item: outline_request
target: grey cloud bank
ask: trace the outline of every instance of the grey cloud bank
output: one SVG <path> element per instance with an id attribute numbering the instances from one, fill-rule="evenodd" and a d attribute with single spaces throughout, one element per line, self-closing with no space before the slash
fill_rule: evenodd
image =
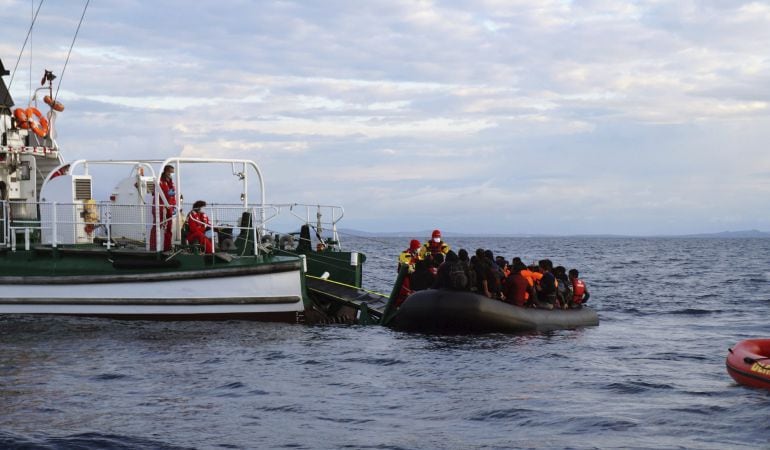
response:
<path id="1" fill-rule="evenodd" d="M 748 229 L 770 230 L 770 155 L 764 150 L 770 134 L 768 100 L 770 66 L 763 43 L 770 41 L 770 5 L 758 2 L 486 1 L 411 1 L 355 2 L 173 2 L 91 3 L 59 95 L 68 108 L 58 121 L 60 144 L 68 158 L 162 157 L 175 154 L 255 158 L 267 175 L 268 196 L 277 201 L 303 199 L 345 205 L 345 227 L 375 231 L 439 228 L 471 233 L 614 234 L 686 234 Z M 32 40 L 33 84 L 45 68 L 59 72 L 83 5 L 44 3 Z M 0 58 L 12 68 L 29 24 L 29 3 L 0 0 Z M 29 59 L 25 53 L 11 89 L 19 104 L 29 93 Z"/>

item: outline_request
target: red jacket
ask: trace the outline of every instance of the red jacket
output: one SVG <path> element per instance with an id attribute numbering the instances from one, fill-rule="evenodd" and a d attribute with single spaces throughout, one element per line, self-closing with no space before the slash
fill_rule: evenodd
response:
<path id="1" fill-rule="evenodd" d="M 505 289 L 504 293 L 506 297 L 506 301 L 517 306 L 524 306 L 528 298 L 528 291 L 530 287 L 529 281 L 520 273 L 514 273 L 507 278 L 505 284 Z"/>
<path id="2" fill-rule="evenodd" d="M 166 178 L 161 176 L 159 183 L 160 188 L 167 201 L 169 206 L 176 206 L 176 197 L 175 186 L 172 178 Z M 161 206 L 166 205 L 161 198 L 160 203 Z"/>
<path id="3" fill-rule="evenodd" d="M 188 218 L 189 233 L 192 235 L 204 235 L 207 228 L 210 228 L 211 223 L 208 217 L 204 212 L 194 210 L 189 213 Z"/>

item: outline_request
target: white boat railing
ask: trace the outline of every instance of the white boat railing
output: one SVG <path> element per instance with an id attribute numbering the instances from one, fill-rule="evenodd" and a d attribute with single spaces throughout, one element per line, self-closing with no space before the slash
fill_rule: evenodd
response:
<path id="1" fill-rule="evenodd" d="M 54 248 L 63 246 L 96 245 L 111 249 L 115 247 L 128 247 L 151 252 L 151 236 L 158 229 L 162 230 L 157 237 L 158 252 L 163 250 L 162 240 L 167 228 L 171 226 L 172 244 L 176 246 L 189 244 L 183 234 L 187 211 L 192 210 L 192 204 L 183 203 L 170 219 L 156 228 L 152 205 L 119 204 L 109 201 L 84 200 L 72 203 L 12 201 L 2 201 L 0 212 L 0 224 L 2 228 L 0 246 L 16 251 L 19 247 L 29 251 L 33 245 L 42 245 Z M 286 237 L 305 224 L 310 225 L 320 243 L 333 245 L 339 248 L 339 238 L 337 224 L 344 214 L 342 207 L 326 205 L 284 204 L 272 205 L 246 205 L 208 204 L 204 209 L 210 222 L 212 244 L 216 249 L 258 255 L 268 249 L 261 245 L 270 240 L 277 247 L 280 233 L 267 227 L 269 223 L 287 215 L 291 221 L 290 231 L 282 233 Z M 22 204 L 29 210 L 38 210 L 37 219 L 13 219 L 14 208 Z M 324 232 L 331 233 L 333 242 L 321 237 Z M 280 226 L 288 226 L 282 218 Z"/>
<path id="2" fill-rule="evenodd" d="M 4 247 L 7 246 L 8 240 L 8 223 L 7 219 L 8 215 L 8 211 L 7 202 L 4 200 L 0 200 L 0 226 L 2 226 L 2 230 L 0 233 L 0 239 L 3 239 L 0 242 L 0 247 Z"/>
<path id="3" fill-rule="evenodd" d="M 311 225 L 320 240 L 323 235 L 324 231 L 329 230 L 332 235 L 333 246 L 334 245 L 341 249 L 341 245 L 337 225 L 344 215 L 344 207 L 333 205 L 309 204 L 303 204 L 295 203 L 287 205 L 289 213 L 301 222 Z"/>

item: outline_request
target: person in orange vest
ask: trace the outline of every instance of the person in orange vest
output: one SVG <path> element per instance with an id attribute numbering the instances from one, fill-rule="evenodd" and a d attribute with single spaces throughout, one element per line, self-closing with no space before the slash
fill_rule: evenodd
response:
<path id="1" fill-rule="evenodd" d="M 440 253 L 446 255 L 450 249 L 450 246 L 445 243 L 442 239 L 440 230 L 436 229 L 437 230 L 433 230 L 431 239 L 424 244 L 420 250 L 420 257 L 424 259 L 427 254 L 435 255 Z"/>
<path id="2" fill-rule="evenodd" d="M 534 288 L 538 285 L 540 280 L 542 277 L 542 273 L 540 273 L 538 267 L 533 265 L 531 266 L 527 266 L 522 263 L 524 267 L 520 270 L 520 274 L 529 282 L 530 287 Z M 529 301 L 531 298 L 527 292 L 526 299 Z M 521 262 L 519 257 L 513 259 Z"/>
<path id="3" fill-rule="evenodd" d="M 160 188 L 159 197 L 159 204 L 153 206 L 152 210 L 153 218 L 153 224 L 150 239 L 150 250 L 157 250 L 156 223 L 159 222 L 163 241 L 162 245 L 163 251 L 170 251 L 172 248 L 172 240 L 173 218 L 176 213 L 176 193 L 173 178 L 175 168 L 171 165 L 166 165 L 164 169 L 158 184 Z M 160 218 L 156 218 L 156 210 L 159 217 Z"/>
<path id="4" fill-rule="evenodd" d="M 572 292 L 573 296 L 570 302 L 570 308 L 581 308 L 583 304 L 587 302 L 590 296 L 590 295 L 584 282 L 579 277 L 579 273 L 577 269 L 571 269 L 568 273 L 569 279 L 572 285 Z"/>
<path id="5" fill-rule="evenodd" d="M 211 237 L 212 233 L 211 223 L 208 217 L 205 213 L 202 208 L 206 206 L 205 201 L 199 200 L 194 203 L 192 211 L 187 216 L 188 233 L 186 238 L 189 244 L 199 243 L 204 249 L 205 253 L 213 253 L 213 245 Z"/>

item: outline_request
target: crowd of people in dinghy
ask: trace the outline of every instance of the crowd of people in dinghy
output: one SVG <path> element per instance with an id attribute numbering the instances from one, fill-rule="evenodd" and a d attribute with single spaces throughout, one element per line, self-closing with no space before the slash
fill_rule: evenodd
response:
<path id="1" fill-rule="evenodd" d="M 439 230 L 434 230 L 430 240 L 423 244 L 415 239 L 411 240 L 410 246 L 399 255 L 399 270 L 406 264 L 410 270 L 403 282 L 397 304 L 402 303 L 411 292 L 427 289 L 446 289 L 473 292 L 517 306 L 547 309 L 578 309 L 589 300 L 590 294 L 577 269 L 566 270 L 564 266 L 556 266 L 548 259 L 541 260 L 535 265 L 525 265 L 519 257 L 513 257 L 509 263 L 502 255 L 495 257 L 492 250 L 478 248 L 470 258 L 467 250 L 461 249 L 456 253 L 443 241 Z"/>

